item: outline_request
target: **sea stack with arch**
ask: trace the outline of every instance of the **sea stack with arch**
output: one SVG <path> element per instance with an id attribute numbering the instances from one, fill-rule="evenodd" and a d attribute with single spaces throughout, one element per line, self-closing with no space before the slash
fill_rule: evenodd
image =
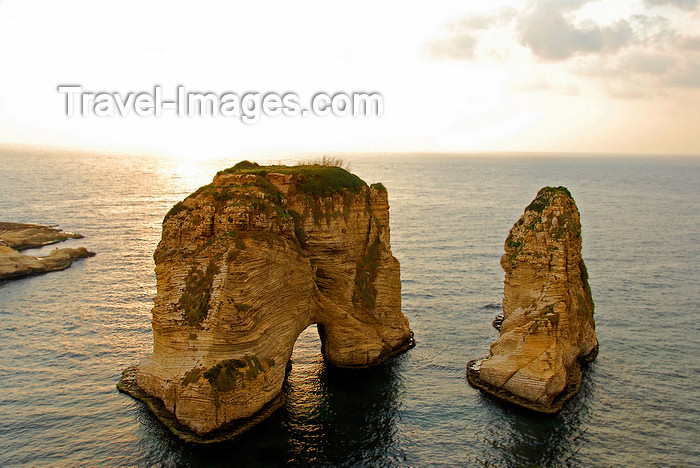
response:
<path id="1" fill-rule="evenodd" d="M 466 375 L 470 384 L 494 396 L 515 404 L 538 412 L 557 413 L 565 402 L 579 391 L 582 379 L 580 364 L 593 360 L 597 356 L 598 345 L 595 329 L 593 300 L 588 282 L 588 274 L 581 253 L 581 227 L 578 209 L 569 191 L 561 187 L 543 187 L 510 231 L 505 243 L 505 253 L 501 259 L 501 265 L 505 271 L 503 313 L 494 323 L 500 330 L 500 337 L 491 344 L 489 356 L 485 359 L 469 361 Z"/>
<path id="2" fill-rule="evenodd" d="M 338 165 L 263 166 L 245 161 L 218 173 L 213 181 L 174 206 L 163 220 L 162 238 L 155 252 L 157 291 L 153 313 L 154 348 L 151 356 L 125 371 L 118 388 L 145 402 L 169 428 L 186 440 L 202 443 L 232 437 L 265 418 L 284 403 L 282 387 L 295 340 L 306 327 L 317 323 L 325 362 L 341 368 L 363 368 L 375 366 L 413 346 L 413 337 L 401 308 L 400 265 L 390 251 L 388 191 L 380 184 L 369 185 Z"/>

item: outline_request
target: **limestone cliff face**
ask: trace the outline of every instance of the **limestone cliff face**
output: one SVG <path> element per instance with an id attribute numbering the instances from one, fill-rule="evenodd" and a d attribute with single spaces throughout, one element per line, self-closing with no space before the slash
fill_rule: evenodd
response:
<path id="1" fill-rule="evenodd" d="M 550 412 L 559 410 L 563 401 L 579 391 L 581 377 L 579 361 L 595 358 L 597 343 L 593 313 L 594 309 L 587 273 L 581 254 L 581 228 L 578 210 L 569 192 L 563 187 L 544 187 L 511 230 L 506 242 L 501 264 L 505 272 L 503 315 L 499 338 L 491 345 L 490 356 L 478 365 L 470 365 L 471 378 L 496 395 L 536 410 Z"/>
<path id="2" fill-rule="evenodd" d="M 212 184 L 199 189 L 173 208 L 163 222 L 162 238 L 155 253 L 157 289 L 153 314 L 154 347 L 152 356 L 138 364 L 134 382 L 146 393 L 161 400 L 179 422 L 202 435 L 229 423 L 253 415 L 280 394 L 294 343 L 301 332 L 312 324 L 318 324 L 323 354 L 328 362 L 339 367 L 365 367 L 374 365 L 407 348 L 412 342 L 408 321 L 402 313 L 399 264 L 390 251 L 388 192 L 380 185 L 368 187 L 361 179 L 338 167 L 310 166 L 260 166 L 246 161 L 216 175 Z"/>

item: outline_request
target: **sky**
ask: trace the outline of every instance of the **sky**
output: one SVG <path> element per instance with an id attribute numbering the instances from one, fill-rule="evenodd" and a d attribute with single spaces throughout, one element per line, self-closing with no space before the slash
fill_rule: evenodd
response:
<path id="1" fill-rule="evenodd" d="M 191 160 L 239 155 L 356 152 L 550 152 L 618 154 L 700 154 L 700 0 L 575 0 L 382 2 L 272 1 L 249 2 L 35 1 L 0 1 L 0 143 L 46 145 L 115 151 L 169 154 Z M 295 92 L 303 102 L 318 92 L 379 92 L 384 98 L 382 117 L 264 117 L 252 125 L 231 117 L 181 117 L 169 112 L 161 116 L 67 117 L 65 98 L 56 88 L 65 84 L 80 85 L 87 91 L 126 93 L 151 91 L 156 84 L 172 96 L 179 84 L 191 91 L 222 93 Z"/>

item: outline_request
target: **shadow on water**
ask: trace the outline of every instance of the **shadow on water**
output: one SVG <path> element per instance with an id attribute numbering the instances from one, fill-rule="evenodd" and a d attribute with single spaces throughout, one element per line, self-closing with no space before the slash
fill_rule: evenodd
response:
<path id="1" fill-rule="evenodd" d="M 304 380 L 288 379 L 285 390 L 289 398 L 283 421 L 289 432 L 288 463 L 305 465 L 322 463 L 333 465 L 370 465 L 398 463 L 405 459 L 396 446 L 397 422 L 402 383 L 399 373 L 400 358 L 375 369 L 359 371 L 337 369 L 326 365 L 320 360 L 315 364 L 316 375 Z"/>
<path id="2" fill-rule="evenodd" d="M 406 464 L 404 453 L 398 446 L 397 436 L 400 399 L 404 392 L 404 385 L 400 373 L 405 359 L 401 356 L 370 370 L 354 370 L 338 369 L 325 364 L 319 352 L 319 342 L 314 355 L 310 353 L 311 346 L 303 350 L 304 355 L 297 359 L 296 348 L 291 371 L 283 387 L 287 400 L 286 405 L 269 419 L 233 441 L 201 446 L 186 444 L 170 434 L 150 413 L 143 405 L 139 405 L 138 418 L 142 424 L 142 443 L 146 445 L 149 460 L 158 460 L 168 466 L 190 465 L 203 466 L 273 466 L 285 464 L 307 466 L 358 466 L 379 465 L 386 466 Z"/>
<path id="3" fill-rule="evenodd" d="M 591 403 L 594 397 L 593 364 L 584 371 L 584 378 L 580 392 L 567 403 L 558 415 L 540 415 L 530 411 L 504 403 L 493 397 L 483 394 L 485 406 L 489 414 L 489 420 L 486 424 L 486 428 L 478 436 L 485 449 L 471 460 L 478 464 L 487 467 L 514 466 L 578 466 L 582 463 L 578 458 L 578 452 L 587 439 L 586 435 L 591 417 Z"/>

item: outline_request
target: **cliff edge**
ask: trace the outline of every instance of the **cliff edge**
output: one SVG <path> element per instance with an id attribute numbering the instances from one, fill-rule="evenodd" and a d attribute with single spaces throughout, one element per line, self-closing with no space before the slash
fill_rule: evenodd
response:
<path id="1" fill-rule="evenodd" d="M 466 375 L 470 384 L 502 399 L 539 412 L 554 413 L 560 410 L 565 401 L 579 392 L 582 376 L 579 364 L 595 359 L 598 347 L 593 314 L 594 308 L 585 265 L 581 255 L 581 227 L 578 209 L 568 190 L 563 187 L 545 187 L 540 191 L 511 230 L 505 242 L 505 252 L 500 261 L 505 272 L 503 318 L 494 322 L 500 326 L 500 337 L 490 346 L 490 354 L 486 359 L 470 361 Z"/>
<path id="2" fill-rule="evenodd" d="M 153 313 L 154 348 L 151 356 L 126 372 L 118 388 L 146 401 L 159 418 L 184 439 L 196 442 L 218 440 L 235 435 L 274 411 L 283 403 L 282 386 L 295 341 L 305 328 L 317 323 L 326 362 L 345 369 L 374 366 L 412 346 L 413 342 L 407 319 L 402 313 L 399 263 L 390 252 L 388 191 L 380 184 L 370 185 L 340 167 L 314 165 L 296 166 L 262 166 L 245 161 L 218 173 L 213 181 L 174 206 L 164 219 L 162 238 L 155 252 L 157 291 Z"/>

